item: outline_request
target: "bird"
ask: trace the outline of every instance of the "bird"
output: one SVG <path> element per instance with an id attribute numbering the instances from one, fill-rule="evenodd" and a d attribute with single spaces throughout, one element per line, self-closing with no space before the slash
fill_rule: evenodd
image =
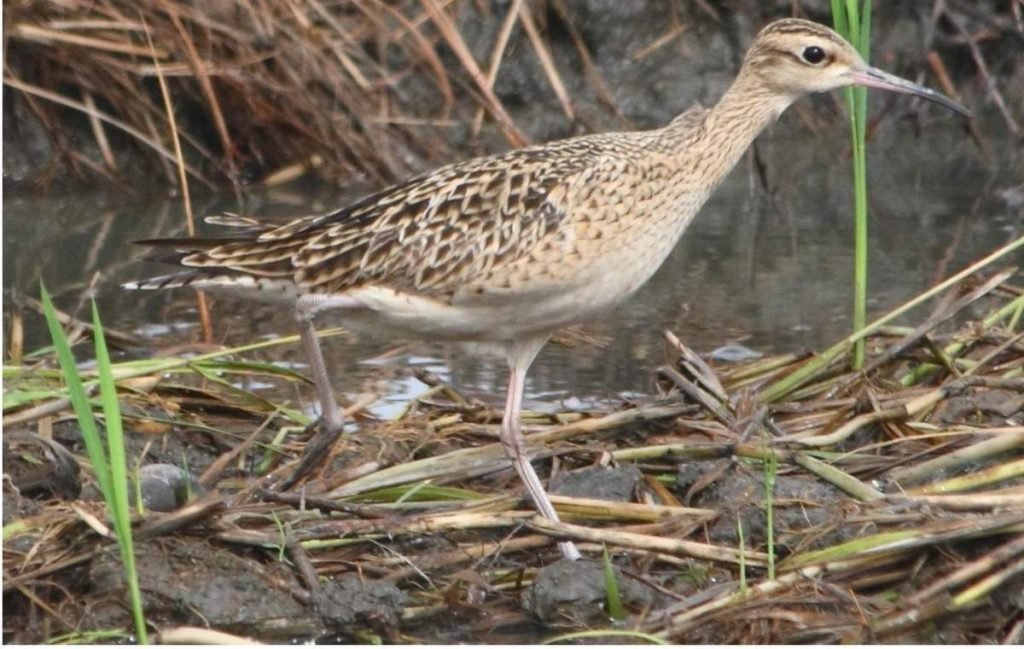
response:
<path id="1" fill-rule="evenodd" d="M 320 404 L 320 433 L 307 448 L 299 466 L 314 466 L 340 434 L 343 423 L 315 329 L 314 317 L 328 312 L 349 329 L 394 337 L 467 343 L 504 357 L 510 372 L 500 436 L 502 446 L 541 515 L 556 522 L 559 517 L 530 461 L 519 421 L 528 368 L 554 331 L 590 319 L 627 299 L 656 272 L 706 201 L 762 130 L 804 95 L 851 86 L 862 86 L 918 96 L 970 118 L 968 110 L 944 95 L 866 64 L 855 48 L 827 26 L 792 17 L 767 24 L 754 39 L 732 84 L 713 107 L 693 106 L 661 128 L 584 135 L 449 164 L 384 189 L 334 211 L 271 225 L 235 215 L 216 217 L 214 223 L 235 228 L 228 236 L 143 242 L 173 250 L 163 259 L 184 268 L 178 272 L 124 285 L 132 289 L 161 289 L 187 286 L 289 304 L 294 310 Z M 557 544 L 566 560 L 582 557 L 571 540 Z"/>

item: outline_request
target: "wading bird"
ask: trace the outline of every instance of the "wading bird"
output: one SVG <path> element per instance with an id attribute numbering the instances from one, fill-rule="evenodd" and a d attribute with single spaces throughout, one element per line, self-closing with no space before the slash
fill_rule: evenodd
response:
<path id="1" fill-rule="evenodd" d="M 587 135 L 452 164 L 400 183 L 330 213 L 261 227 L 245 219 L 246 228 L 227 238 L 156 242 L 177 250 L 171 259 L 189 270 L 128 285 L 141 290 L 189 286 L 278 301 L 294 306 L 321 406 L 321 432 L 307 450 L 299 469 L 316 464 L 341 431 L 342 423 L 313 323 L 316 315 L 330 310 L 345 327 L 387 336 L 467 342 L 496 351 L 508 360 L 510 377 L 500 438 L 504 448 L 542 516 L 559 519 L 528 457 L 519 422 L 526 372 L 553 331 L 590 318 L 627 298 L 650 278 L 679 240 L 703 204 L 759 134 L 795 100 L 807 94 L 858 85 L 917 95 L 967 116 L 967 110 L 939 93 L 866 65 L 855 49 L 829 28 L 807 21 L 787 18 L 765 26 L 751 46 L 731 87 L 713 108 L 692 107 L 661 129 Z M 559 549 L 570 560 L 580 556 L 572 542 L 562 542 Z"/>

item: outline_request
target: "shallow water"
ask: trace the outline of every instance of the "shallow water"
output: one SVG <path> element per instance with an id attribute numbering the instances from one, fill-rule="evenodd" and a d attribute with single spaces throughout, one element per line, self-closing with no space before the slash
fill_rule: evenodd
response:
<path id="1" fill-rule="evenodd" d="M 529 372 L 527 408 L 587 407 L 653 391 L 653 370 L 665 361 L 661 332 L 668 327 L 699 353 L 738 344 L 759 353 L 820 349 L 850 333 L 852 246 L 850 179 L 846 133 L 837 125 L 837 133 L 788 135 L 793 129 L 780 128 L 761 137 L 757 149 L 767 177 L 767 189 L 757 175 L 754 156 L 748 156 L 709 202 L 663 267 L 634 298 L 585 327 L 586 332 L 605 339 L 606 347 L 548 345 Z M 869 318 L 882 314 L 1021 233 L 1024 226 L 1012 169 L 1020 164 L 1011 145 L 995 154 L 1004 164 L 988 165 L 953 120 L 944 120 L 926 129 L 927 139 L 915 136 L 907 122 L 884 122 L 869 148 L 871 211 Z M 179 235 L 183 220 L 179 201 L 163 199 L 140 200 L 113 193 L 4 196 L 4 288 L 35 296 L 40 275 L 63 308 L 85 318 L 84 302 L 92 286 L 107 325 L 147 337 L 156 348 L 188 341 L 198 336 L 191 290 L 138 294 L 119 289 L 120 282 L 167 271 L 163 266 L 139 261 L 142 251 L 127 243 L 134 239 Z M 338 389 L 349 395 L 374 389 L 383 395 L 373 410 L 382 417 L 391 415 L 426 387 L 411 375 L 411 365 L 430 369 L 466 392 L 499 405 L 507 376 L 503 362 L 475 357 L 456 347 L 351 336 L 330 339 L 326 347 Z M 290 313 L 266 305 L 221 298 L 213 306 L 218 342 L 236 344 L 296 332 Z M 314 213 L 357 197 L 335 188 L 320 185 L 252 197 L 245 213 L 269 218 Z M 195 200 L 196 214 L 239 210 L 233 198 Z M 302 365 L 304 359 L 297 345 L 265 352 L 268 359 Z M 30 326 L 28 348 L 44 344 L 41 330 Z M 312 389 L 297 396 L 312 401 Z"/>

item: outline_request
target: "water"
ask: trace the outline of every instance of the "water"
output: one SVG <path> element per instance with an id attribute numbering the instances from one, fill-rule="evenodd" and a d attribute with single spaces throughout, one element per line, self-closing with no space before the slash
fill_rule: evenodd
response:
<path id="1" fill-rule="evenodd" d="M 759 179 L 753 157 L 748 156 L 712 198 L 659 272 L 633 299 L 584 328 L 608 345 L 547 346 L 530 371 L 526 408 L 590 407 L 653 391 L 653 369 L 666 361 L 661 332 L 668 328 L 700 353 L 735 344 L 760 353 L 820 349 L 850 333 L 852 246 L 851 196 L 846 133 L 791 136 L 792 128 L 778 128 L 759 139 L 758 154 L 766 172 L 767 189 Z M 995 152 L 1000 164 L 988 165 L 952 119 L 927 129 L 927 138 L 915 137 L 907 123 L 885 123 L 869 148 L 871 211 L 869 317 L 878 316 L 1021 234 L 1024 225 L 1013 174 L 1019 163 L 1011 144 Z M 4 288 L 35 297 L 41 276 L 62 308 L 87 318 L 87 296 L 95 294 L 106 324 L 145 337 L 158 349 L 197 338 L 193 292 L 186 290 L 149 294 L 122 291 L 120 282 L 167 271 L 165 267 L 139 261 L 142 251 L 127 243 L 134 239 L 180 235 L 183 219 L 179 202 L 165 199 L 140 200 L 115 193 L 11 196 L 4 197 Z M 428 369 L 470 394 L 500 405 L 507 375 L 503 362 L 475 357 L 454 346 L 376 339 L 354 335 L 328 340 L 326 351 L 339 389 L 351 396 L 368 390 L 383 394 L 373 412 L 389 417 L 426 388 L 410 374 L 412 365 Z M 296 332 L 291 314 L 266 305 L 218 297 L 213 308 L 218 343 L 239 344 Z M 355 198 L 335 188 L 321 186 L 254 197 L 246 213 L 270 217 L 315 213 Z M 295 345 L 255 354 L 259 358 L 304 366 L 302 351 Z M 196 200 L 197 215 L 239 208 L 232 198 Z M 46 343 L 40 321 L 32 318 L 27 325 L 27 349 Z M 312 390 L 296 392 L 279 397 L 313 400 Z"/>

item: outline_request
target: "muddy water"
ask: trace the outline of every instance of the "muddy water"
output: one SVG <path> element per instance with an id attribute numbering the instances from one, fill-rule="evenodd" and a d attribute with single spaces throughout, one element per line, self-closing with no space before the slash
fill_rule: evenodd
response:
<path id="1" fill-rule="evenodd" d="M 548 345 L 529 375 L 527 408 L 592 406 L 652 390 L 652 370 L 664 361 L 660 332 L 667 327 L 701 353 L 736 344 L 758 353 L 820 349 L 850 332 L 852 237 L 847 138 L 844 124 L 816 136 L 798 128 L 794 115 L 760 139 L 757 150 L 767 184 L 760 179 L 755 158 L 749 155 L 710 201 L 661 270 L 633 299 L 585 327 L 586 332 L 606 339 L 607 347 Z M 877 316 L 1022 233 L 1021 188 L 1014 189 L 1013 169 L 1021 163 L 1012 149 L 995 152 L 1001 164 L 987 165 L 954 121 L 943 118 L 925 130 L 927 139 L 915 136 L 908 122 L 885 122 L 870 145 L 871 184 L 870 315 Z M 191 291 L 156 294 L 127 293 L 118 283 L 167 270 L 138 260 L 141 251 L 127 243 L 134 239 L 178 235 L 183 227 L 180 202 L 161 198 L 142 200 L 113 192 L 68 196 L 4 195 L 4 287 L 35 296 L 40 275 L 58 298 L 58 305 L 85 317 L 83 303 L 92 286 L 107 324 L 147 338 L 155 348 L 195 339 L 198 333 Z M 373 389 L 383 394 L 374 411 L 387 417 L 425 388 L 409 371 L 414 364 L 432 370 L 472 395 L 500 404 L 506 376 L 502 363 L 475 357 L 455 347 L 353 336 L 332 339 L 327 348 L 338 389 L 351 395 Z M 296 332 L 289 312 L 223 297 L 213 304 L 218 340 L 231 345 Z M 312 213 L 356 198 L 335 187 L 309 186 L 249 197 L 243 211 L 266 218 Z M 199 214 L 240 209 L 233 197 L 195 200 Z M 265 352 L 268 360 L 302 364 L 304 360 L 297 345 Z M 34 320 L 29 320 L 28 349 L 45 343 Z M 276 396 L 311 400 L 312 392 Z"/>

